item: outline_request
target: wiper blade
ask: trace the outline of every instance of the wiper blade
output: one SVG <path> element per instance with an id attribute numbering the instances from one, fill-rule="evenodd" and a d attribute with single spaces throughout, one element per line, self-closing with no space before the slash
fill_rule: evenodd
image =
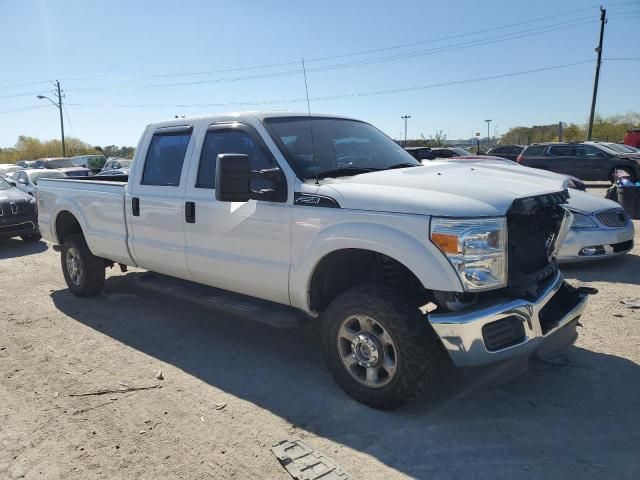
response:
<path id="1" fill-rule="evenodd" d="M 422 165 L 412 163 L 404 162 L 406 163 L 401 163 L 393 165 L 389 167 L 385 168 L 385 170 L 402 168 L 415 167 L 420 166 Z"/>
<path id="2" fill-rule="evenodd" d="M 374 168 L 350 167 L 345 167 L 317 173 L 317 178 L 335 177 L 355 175 L 371 172 L 379 170 L 380 169 Z"/>

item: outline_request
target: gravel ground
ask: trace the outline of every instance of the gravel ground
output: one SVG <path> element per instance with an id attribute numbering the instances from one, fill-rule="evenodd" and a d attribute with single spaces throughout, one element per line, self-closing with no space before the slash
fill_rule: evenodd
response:
<path id="1" fill-rule="evenodd" d="M 640 297 L 640 239 L 637 235 L 634 253 L 611 261 L 564 269 L 572 283 L 600 288 L 587 307 L 578 343 L 569 350 L 565 361 L 532 365 L 528 375 L 494 388 L 459 385 L 394 412 L 379 412 L 353 402 L 340 391 L 324 368 L 315 325 L 289 330 L 276 330 L 140 289 L 133 282 L 138 272 L 110 273 L 102 296 L 84 299 L 74 297 L 67 289 L 60 270 L 59 257 L 45 242 L 29 245 L 15 239 L 0 242 L 0 478 L 77 479 L 117 478 L 156 479 L 290 479 L 271 454 L 270 445 L 281 440 L 301 438 L 336 461 L 356 479 L 394 479 L 398 478 L 459 479 L 640 479 L 640 310 L 632 310 L 619 303 L 622 298 Z M 85 396 L 75 394 L 122 388 L 122 384 L 134 387 L 162 387 L 145 390 Z"/>

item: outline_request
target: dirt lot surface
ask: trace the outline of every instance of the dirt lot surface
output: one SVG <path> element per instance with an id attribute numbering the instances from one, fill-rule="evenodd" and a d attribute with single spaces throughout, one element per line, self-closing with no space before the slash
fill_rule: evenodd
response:
<path id="1" fill-rule="evenodd" d="M 143 290 L 133 284 L 137 272 L 109 274 L 103 295 L 85 299 L 73 297 L 64 284 L 57 253 L 45 242 L 29 245 L 17 240 L 0 240 L 0 478 L 40 479 L 290 479 L 270 452 L 270 445 L 283 439 L 302 439 L 336 461 L 356 479 L 422 478 L 427 479 L 640 479 L 640 310 L 632 310 L 619 303 L 622 298 L 640 297 L 640 239 L 637 233 L 634 254 L 606 262 L 564 270 L 574 284 L 596 286 L 601 293 L 590 299 L 578 341 L 562 362 L 532 364 L 529 375 L 495 388 L 454 387 L 435 401 L 422 400 L 397 411 L 379 412 L 353 402 L 333 382 L 323 364 L 315 325 L 289 330 L 277 330 Z M 121 388 L 123 384 L 133 387 L 162 386 L 154 389 L 83 396 L 71 395 Z"/>

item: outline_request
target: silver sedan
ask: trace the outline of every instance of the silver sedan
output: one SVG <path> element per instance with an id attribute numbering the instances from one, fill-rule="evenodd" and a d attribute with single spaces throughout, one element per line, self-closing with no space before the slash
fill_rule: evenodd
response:
<path id="1" fill-rule="evenodd" d="M 561 247 L 558 258 L 560 263 L 573 263 L 599 259 L 628 253 L 633 248 L 634 230 L 633 222 L 622 208 L 616 202 L 572 189 L 570 195 L 568 206 L 574 216 L 572 227 Z"/>

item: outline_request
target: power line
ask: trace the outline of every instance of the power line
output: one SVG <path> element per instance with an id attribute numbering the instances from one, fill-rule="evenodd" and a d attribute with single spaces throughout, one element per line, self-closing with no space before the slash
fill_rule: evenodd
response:
<path id="1" fill-rule="evenodd" d="M 502 25 L 474 31 L 414 42 L 373 49 L 363 50 L 327 56 L 305 59 L 306 63 L 319 62 L 330 60 L 363 55 L 410 47 L 481 34 L 520 26 L 545 20 L 552 19 L 590 10 L 597 8 L 593 6 L 540 17 L 514 23 Z M 126 76 L 120 75 L 113 77 L 73 78 L 63 78 L 64 81 L 120 80 L 132 80 L 150 78 L 162 78 L 205 75 L 217 73 L 224 73 L 271 68 L 295 65 L 299 65 L 299 60 L 285 62 L 220 69 L 215 69 L 203 71 L 175 73 L 170 73 L 136 76 Z"/>
<path id="2" fill-rule="evenodd" d="M 49 105 L 36 105 L 38 106 L 23 107 L 4 110 L 0 110 L 0 114 L 5 114 L 17 112 L 30 110 L 42 108 L 49 107 Z"/>
<path id="3" fill-rule="evenodd" d="M 478 40 L 468 41 L 426 50 L 410 52 L 352 62 L 342 63 L 312 68 L 307 68 L 307 72 L 317 72 L 341 69 L 423 56 L 449 52 L 463 49 L 492 44 L 533 36 L 583 25 L 594 21 L 587 18 L 561 22 L 533 28 L 519 32 L 514 32 Z M 66 90 L 70 92 L 111 91 L 121 91 L 143 89 L 203 85 L 287 76 L 302 74 L 302 70 L 298 69 L 254 75 L 178 82 L 114 87 L 91 87 L 71 89 Z M 574 22 L 571 26 L 566 24 Z"/>
<path id="4" fill-rule="evenodd" d="M 585 64 L 593 63 L 594 59 L 543 67 L 527 70 L 493 75 L 468 79 L 450 81 L 431 84 L 372 91 L 343 94 L 310 98 L 310 101 L 329 101 L 342 99 L 389 94 L 428 89 L 486 81 L 530 74 L 545 71 L 555 70 Z M 173 104 L 169 105 L 151 104 L 131 104 L 125 105 L 68 103 L 67 105 L 71 106 L 105 108 L 194 108 L 227 107 L 254 105 L 279 104 L 305 102 L 306 98 L 298 98 L 296 99 L 270 100 L 236 102 L 197 104 Z"/>
<path id="5" fill-rule="evenodd" d="M 63 102 L 62 106 L 64 113 L 70 128 L 74 135 L 76 135 L 76 134 L 75 130 L 72 125 L 66 108 L 66 104 L 64 103 Z"/>
<path id="6" fill-rule="evenodd" d="M 42 80 L 44 81 L 39 81 L 27 83 L 23 83 L 10 85 L 6 85 L 0 86 L 0 89 L 7 89 L 23 87 L 37 85 L 44 84 L 48 84 L 52 82 L 49 80 Z"/>

